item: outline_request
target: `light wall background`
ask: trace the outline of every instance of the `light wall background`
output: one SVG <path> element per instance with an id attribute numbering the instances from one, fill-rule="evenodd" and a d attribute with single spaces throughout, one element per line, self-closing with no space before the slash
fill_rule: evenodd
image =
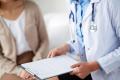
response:
<path id="1" fill-rule="evenodd" d="M 41 8 L 43 12 L 43 13 L 47 13 L 58 12 L 62 12 L 67 13 L 69 9 L 68 5 L 69 7 L 69 2 L 68 4 L 69 0 L 34 0 L 36 3 L 37 1 L 37 3 Z"/>
<path id="2" fill-rule="evenodd" d="M 69 31 L 70 33 L 69 18 L 68 20 L 69 14 L 69 5 L 68 1 L 70 0 L 34 0 L 40 7 L 43 13 L 44 19 L 46 24 L 46 28 L 48 33 L 50 46 L 48 47 L 51 49 L 52 49 L 61 45 L 68 41 L 70 39 L 70 35 Z"/>

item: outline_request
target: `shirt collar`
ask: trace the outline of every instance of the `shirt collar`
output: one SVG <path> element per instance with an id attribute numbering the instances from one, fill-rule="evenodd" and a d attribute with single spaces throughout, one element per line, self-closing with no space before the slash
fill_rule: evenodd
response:
<path id="1" fill-rule="evenodd" d="M 91 3 L 97 3 L 101 1 L 102 0 L 91 0 L 90 4 Z"/>
<path id="2" fill-rule="evenodd" d="M 80 4 L 89 3 L 91 1 L 89 0 L 70 0 L 71 3 Z"/>
<path id="3" fill-rule="evenodd" d="M 90 0 L 90 3 L 97 3 L 101 1 L 102 0 Z M 69 0 L 72 2 L 70 3 L 75 3 L 79 4 L 80 0 Z"/>
<path id="4" fill-rule="evenodd" d="M 85 5 L 90 3 L 90 0 L 80 0 L 79 4 L 80 2 L 80 5 Z"/>

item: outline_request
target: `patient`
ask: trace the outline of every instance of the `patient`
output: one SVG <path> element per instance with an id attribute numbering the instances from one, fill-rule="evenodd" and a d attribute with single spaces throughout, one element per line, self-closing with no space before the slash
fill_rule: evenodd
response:
<path id="1" fill-rule="evenodd" d="M 48 37 L 46 31 L 44 22 L 40 11 L 37 5 L 29 0 L 0 0 L 0 78 L 3 74 L 7 73 L 12 74 L 16 74 L 20 76 L 21 78 L 26 79 L 30 77 L 30 74 L 29 74 L 22 69 L 19 65 L 25 63 L 40 59 L 44 57 L 46 57 L 48 49 Z"/>

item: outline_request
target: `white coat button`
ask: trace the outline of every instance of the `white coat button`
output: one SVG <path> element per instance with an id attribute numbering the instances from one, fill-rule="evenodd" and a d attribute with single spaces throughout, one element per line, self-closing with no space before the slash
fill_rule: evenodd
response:
<path id="1" fill-rule="evenodd" d="M 91 48 L 88 48 L 88 52 L 90 49 Z"/>

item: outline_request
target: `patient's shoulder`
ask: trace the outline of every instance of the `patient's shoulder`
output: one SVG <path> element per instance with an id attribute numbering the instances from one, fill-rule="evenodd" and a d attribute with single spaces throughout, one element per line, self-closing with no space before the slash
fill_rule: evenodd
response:
<path id="1" fill-rule="evenodd" d="M 39 11 L 39 7 L 35 2 L 28 0 L 25 1 L 25 6 L 29 9 L 33 11 Z"/>
<path id="2" fill-rule="evenodd" d="M 35 15 L 33 16 L 37 18 L 37 19 L 41 17 L 42 19 L 43 14 L 42 16 L 42 12 L 40 8 L 35 2 L 28 0 L 26 0 L 26 9 L 28 12 L 28 14 Z"/>

